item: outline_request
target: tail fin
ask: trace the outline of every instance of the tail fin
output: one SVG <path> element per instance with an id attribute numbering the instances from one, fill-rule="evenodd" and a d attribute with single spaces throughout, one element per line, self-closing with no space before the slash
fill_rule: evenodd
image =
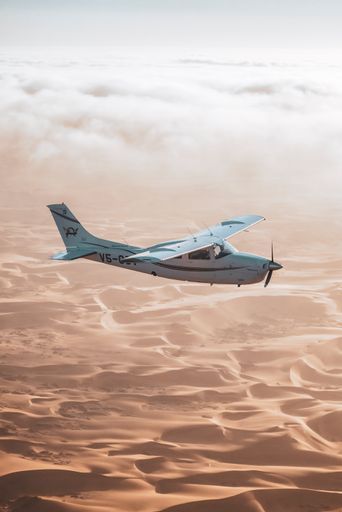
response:
<path id="1" fill-rule="evenodd" d="M 60 204 L 55 204 L 47 205 L 54 219 L 60 234 L 66 247 L 75 247 L 78 243 L 83 242 L 87 242 L 94 241 L 96 238 L 84 229 L 84 228 L 81 224 L 64 203 Z"/>

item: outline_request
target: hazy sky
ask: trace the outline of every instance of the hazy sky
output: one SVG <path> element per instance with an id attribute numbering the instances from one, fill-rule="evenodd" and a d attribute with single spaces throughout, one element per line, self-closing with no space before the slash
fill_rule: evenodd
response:
<path id="1" fill-rule="evenodd" d="M 0 45 L 124 45 L 139 46 L 170 45 L 182 46 L 279 47 L 325 48 L 342 46 L 342 2 L 338 0 L 287 0 L 282 2 L 278 0 L 0 0 Z"/>

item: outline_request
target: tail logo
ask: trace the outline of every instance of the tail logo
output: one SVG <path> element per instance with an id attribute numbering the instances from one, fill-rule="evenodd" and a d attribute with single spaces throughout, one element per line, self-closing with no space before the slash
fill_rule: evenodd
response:
<path id="1" fill-rule="evenodd" d="M 67 228 L 64 227 L 64 229 L 67 239 L 70 236 L 76 236 L 78 231 L 78 228 L 69 227 Z"/>

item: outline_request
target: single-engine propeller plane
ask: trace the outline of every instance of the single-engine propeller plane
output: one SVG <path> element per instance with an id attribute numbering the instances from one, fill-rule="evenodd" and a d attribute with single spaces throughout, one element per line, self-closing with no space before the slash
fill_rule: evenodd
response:
<path id="1" fill-rule="evenodd" d="M 64 203 L 48 205 L 67 250 L 51 257 L 55 260 L 72 260 L 83 258 L 107 264 L 171 279 L 190 281 L 213 284 L 234 284 L 238 286 L 260 282 L 266 278 L 264 286 L 268 285 L 271 279 L 273 271 L 281 269 L 282 265 L 274 261 L 272 244 L 271 259 L 248 253 L 240 252 L 226 241 L 234 235 L 264 220 L 264 216 L 248 215 L 231 218 L 199 232 L 181 239 L 168 241 L 144 248 L 97 238 L 89 233 L 81 224 Z"/>

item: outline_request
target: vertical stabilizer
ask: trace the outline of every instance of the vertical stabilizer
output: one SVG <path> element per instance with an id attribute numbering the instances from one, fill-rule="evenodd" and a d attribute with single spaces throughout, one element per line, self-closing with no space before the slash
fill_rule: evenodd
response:
<path id="1" fill-rule="evenodd" d="M 52 204 L 48 206 L 56 224 L 60 234 L 66 247 L 74 247 L 81 242 L 90 242 L 95 240 L 95 237 L 85 230 L 81 224 L 64 203 L 59 204 Z"/>

